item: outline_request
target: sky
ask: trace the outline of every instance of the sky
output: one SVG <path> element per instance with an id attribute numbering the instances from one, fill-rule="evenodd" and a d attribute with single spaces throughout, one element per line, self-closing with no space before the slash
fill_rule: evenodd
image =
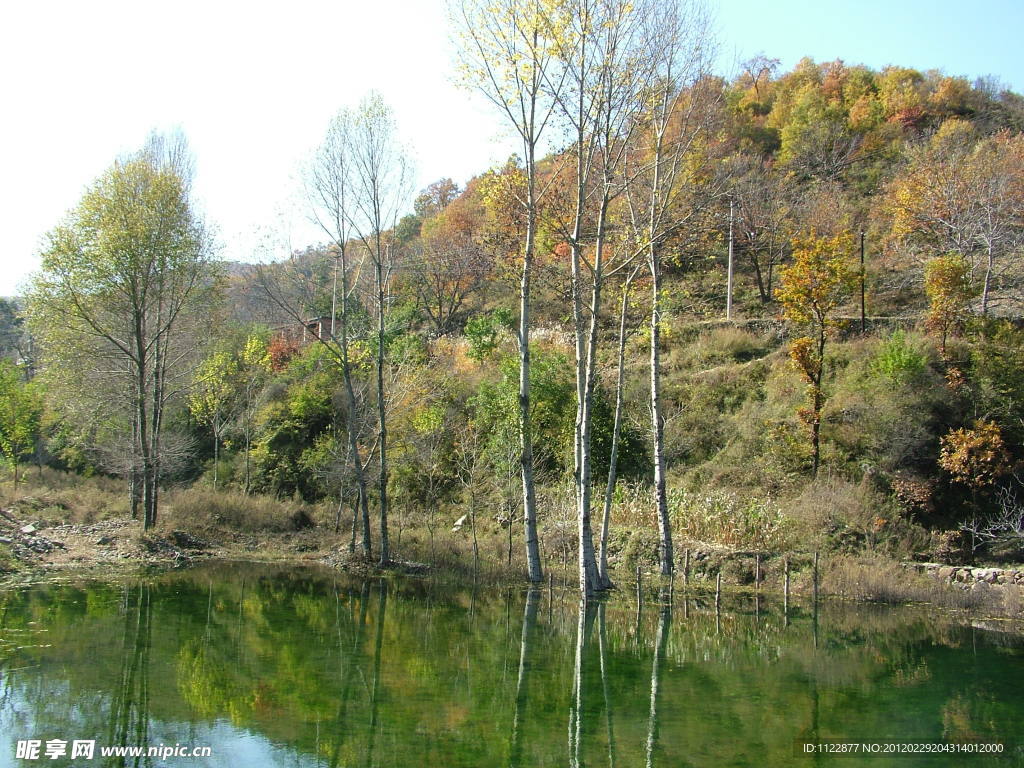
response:
<path id="1" fill-rule="evenodd" d="M 316 233 L 303 216 L 298 183 L 300 168 L 321 139 L 331 116 L 375 88 L 390 103 L 415 160 L 417 189 L 446 176 L 460 183 L 507 158 L 517 144 L 482 98 L 456 87 L 444 0 L 302 0 L 280 1 L 181 0 L 173 4 L 139 0 L 43 0 L 0 3 L 0 295 L 14 295 L 37 265 L 44 236 L 79 201 L 86 188 L 120 155 L 137 150 L 152 130 L 182 129 L 196 157 L 195 198 L 218 241 L 221 258 L 253 261 L 267 231 L 284 232 L 294 248 L 316 241 Z M 803 56 L 880 67 L 890 63 L 971 77 L 991 74 L 1015 91 L 1024 92 L 1024 58 L 1019 55 L 1019 32 L 1024 26 L 1024 1 L 998 0 L 968 4 L 952 0 L 707 0 L 716 18 L 720 74 L 732 75 L 737 63 L 760 52 L 780 60 L 785 72 Z"/>

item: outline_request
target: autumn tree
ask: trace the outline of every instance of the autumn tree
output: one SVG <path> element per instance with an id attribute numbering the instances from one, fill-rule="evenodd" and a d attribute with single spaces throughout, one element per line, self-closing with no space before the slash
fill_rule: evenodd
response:
<path id="1" fill-rule="evenodd" d="M 219 472 L 219 454 L 225 426 L 231 420 L 236 402 L 236 380 L 238 373 L 237 359 L 227 350 L 218 350 L 201 362 L 195 373 L 194 384 L 188 398 L 189 409 L 195 419 L 210 428 L 214 442 L 213 489 L 217 489 Z"/>
<path id="2" fill-rule="evenodd" d="M 1024 136 L 1002 132 L 981 139 L 972 124 L 962 120 L 948 119 L 928 143 L 913 153 L 908 168 L 889 185 L 885 206 L 892 219 L 893 242 L 923 250 L 926 254 L 955 253 L 967 261 L 971 283 L 979 286 L 982 315 L 987 314 L 994 299 L 1013 299 L 1010 290 L 1019 285 L 1019 268 L 1015 268 L 1013 258 L 1024 244 Z"/>
<path id="3" fill-rule="evenodd" d="M 256 332 L 247 336 L 238 364 L 238 379 L 241 391 L 240 416 L 245 460 L 244 475 L 244 491 L 247 496 L 251 488 L 251 457 L 255 416 L 258 403 L 258 394 L 272 372 L 272 360 L 270 346 L 264 334 Z"/>
<path id="4" fill-rule="evenodd" d="M 809 407 L 800 410 L 800 418 L 810 429 L 813 471 L 816 476 L 820 463 L 820 432 L 822 412 L 826 399 L 823 384 L 825 369 L 825 350 L 828 337 L 842 325 L 836 315 L 839 307 L 852 290 L 857 276 L 848 263 L 848 256 L 854 250 L 853 234 L 847 233 L 832 237 L 819 236 L 813 232 L 793 238 L 793 262 L 782 270 L 782 283 L 778 296 L 783 308 L 784 317 L 807 334 L 794 339 L 790 346 L 790 357 L 806 384 Z"/>
<path id="5" fill-rule="evenodd" d="M 166 406 L 183 390 L 201 336 L 191 334 L 188 321 L 208 299 L 215 286 L 208 238 L 189 198 L 187 168 L 174 143 L 151 141 L 145 150 L 115 163 L 86 192 L 81 202 L 49 236 L 42 255 L 42 267 L 29 292 L 29 312 L 37 333 L 44 339 L 48 364 L 59 364 L 68 342 L 77 339 L 123 372 L 125 383 L 131 381 L 132 441 L 138 461 L 145 528 L 156 524 Z"/>
<path id="6" fill-rule="evenodd" d="M 970 281 L 970 265 L 961 255 L 953 253 L 934 258 L 928 261 L 925 267 L 925 291 L 929 301 L 929 306 L 926 323 L 928 330 L 940 335 L 940 352 L 944 360 L 947 356 L 947 338 L 961 329 L 970 312 L 970 304 L 975 294 Z"/>
<path id="7" fill-rule="evenodd" d="M 258 393 L 271 370 L 271 359 L 265 334 L 258 332 L 230 336 L 199 364 L 194 374 L 194 382 L 188 397 L 188 407 L 195 419 L 210 428 L 214 442 L 213 488 L 217 489 L 219 473 L 219 456 L 226 430 L 237 420 L 242 434 L 243 452 L 245 457 L 244 490 L 248 495 L 251 479 L 251 450 L 253 425 Z"/>
<path id="8" fill-rule="evenodd" d="M 995 422 L 983 419 L 977 421 L 972 428 L 963 428 L 952 430 L 941 439 L 939 459 L 939 464 L 955 481 L 973 488 L 978 488 L 991 485 L 1009 469 L 1009 453 L 1000 429 Z"/>

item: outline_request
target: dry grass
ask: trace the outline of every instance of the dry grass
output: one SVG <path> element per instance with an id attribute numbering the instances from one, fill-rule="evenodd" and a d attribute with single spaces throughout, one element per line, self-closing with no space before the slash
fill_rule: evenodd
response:
<path id="1" fill-rule="evenodd" d="M 301 530 L 328 523 L 326 506 L 314 506 L 262 495 L 246 495 L 237 491 L 214 491 L 208 488 L 194 487 L 173 492 L 165 497 L 166 502 L 161 511 L 159 521 L 162 528 L 184 530 L 194 532 L 223 531 L 282 533 Z"/>
<path id="2" fill-rule="evenodd" d="M 126 490 L 123 482 L 114 478 L 104 477 L 85 477 L 44 467 L 41 472 L 36 469 L 26 471 L 16 490 L 10 482 L 0 484 L 0 508 L 13 510 L 17 517 L 47 523 L 74 523 L 89 524 L 101 520 L 127 516 L 130 510 Z"/>
<path id="3" fill-rule="evenodd" d="M 840 555 L 823 560 L 821 572 L 821 590 L 825 593 L 861 600 L 894 604 L 915 602 L 928 603 L 946 609 L 982 612 L 1012 616 L 1019 615 L 1021 606 L 1018 587 L 1013 586 L 1003 589 L 996 588 L 964 589 L 914 571 L 894 561 L 879 557 L 857 557 Z"/>

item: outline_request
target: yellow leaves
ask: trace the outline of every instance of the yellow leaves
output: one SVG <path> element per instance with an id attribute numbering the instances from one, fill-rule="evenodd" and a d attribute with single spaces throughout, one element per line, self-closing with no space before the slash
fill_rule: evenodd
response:
<path id="1" fill-rule="evenodd" d="M 816 359 L 815 343 L 812 338 L 804 336 L 791 341 L 789 354 L 791 361 L 807 383 L 812 384 L 820 375 L 820 361 Z"/>
<path id="2" fill-rule="evenodd" d="M 941 334 L 941 352 L 945 355 L 946 336 L 960 327 L 968 315 L 971 299 L 974 294 L 970 279 L 970 265 L 960 254 L 948 254 L 930 260 L 925 266 L 925 291 L 930 301 L 926 324 L 927 330 Z"/>
<path id="3" fill-rule="evenodd" d="M 954 429 L 941 439 L 939 465 L 953 476 L 954 481 L 976 488 L 991 485 L 998 477 L 1006 472 L 1009 466 L 1009 454 L 998 426 L 994 421 L 978 420 L 973 429 Z"/>
<path id="4" fill-rule="evenodd" d="M 793 251 L 793 263 L 782 270 L 782 283 L 778 294 L 786 319 L 800 325 L 810 325 L 824 330 L 837 324 L 831 316 L 839 305 L 845 300 L 856 279 L 856 273 L 848 264 L 848 255 L 854 251 L 854 239 L 852 233 L 846 232 L 833 237 L 820 237 L 812 231 L 805 235 L 797 235 L 792 239 Z"/>

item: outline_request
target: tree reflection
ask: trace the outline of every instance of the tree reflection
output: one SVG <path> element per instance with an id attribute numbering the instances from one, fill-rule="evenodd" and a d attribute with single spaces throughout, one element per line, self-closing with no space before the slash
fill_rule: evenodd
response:
<path id="1" fill-rule="evenodd" d="M 373 756 L 378 724 L 382 654 L 383 632 L 387 598 L 387 582 L 382 578 L 379 583 L 379 590 L 378 609 L 376 621 L 373 670 L 373 674 L 370 705 L 371 710 L 366 758 L 366 765 L 370 767 L 373 763 Z"/>
<path id="2" fill-rule="evenodd" d="M 531 666 L 531 649 L 541 595 L 539 589 L 531 588 L 527 593 L 524 609 L 524 617 L 521 635 L 520 654 L 510 748 L 509 764 L 514 767 L 521 764 L 522 748 L 522 734 L 528 699 L 530 664 Z"/>
<path id="3" fill-rule="evenodd" d="M 330 760 L 330 768 L 336 768 L 339 764 L 342 747 L 348 734 L 346 726 L 346 716 L 356 669 L 362 654 L 363 630 L 366 620 L 370 591 L 370 582 L 364 581 L 361 588 L 361 593 L 358 602 L 358 617 L 350 615 L 349 620 L 351 639 L 347 655 L 342 649 L 343 639 L 342 634 L 340 608 L 336 605 L 336 626 L 339 648 L 343 666 L 337 713 L 335 719 L 335 741 Z M 355 612 L 355 601 L 351 601 L 351 611 Z"/>
<path id="4" fill-rule="evenodd" d="M 133 605 L 129 588 L 125 588 L 123 604 L 124 614 L 120 677 L 112 702 L 109 727 L 110 743 L 123 746 L 146 747 L 149 741 L 149 659 L 152 640 L 152 599 L 150 585 L 139 583 Z M 128 757 L 118 756 L 110 758 L 108 765 L 123 766 L 128 764 Z M 136 756 L 131 759 L 131 765 L 150 764 L 151 758 Z"/>
<path id="5" fill-rule="evenodd" d="M 666 646 L 671 625 L 672 609 L 667 594 L 662 593 L 662 597 L 655 643 L 655 651 L 652 665 L 650 695 L 650 706 L 648 722 L 648 732 L 646 744 L 646 758 L 645 765 L 650 768 L 654 765 L 654 757 L 657 746 L 659 725 L 658 716 L 658 709 L 660 678 L 665 659 Z"/>
<path id="6" fill-rule="evenodd" d="M 584 727 L 585 684 L 584 666 L 586 650 L 589 643 L 593 622 L 596 611 L 593 601 L 581 600 L 579 606 L 577 627 L 573 690 L 570 704 L 569 747 L 570 766 L 574 768 L 581 765 L 581 746 Z"/>
<path id="7" fill-rule="evenodd" d="M 612 700 L 609 692 L 608 673 L 608 646 L 606 626 L 606 604 L 602 601 L 598 606 L 599 640 L 600 668 L 606 720 L 606 733 L 609 763 L 610 768 L 615 768 L 615 742 L 613 725 Z"/>

